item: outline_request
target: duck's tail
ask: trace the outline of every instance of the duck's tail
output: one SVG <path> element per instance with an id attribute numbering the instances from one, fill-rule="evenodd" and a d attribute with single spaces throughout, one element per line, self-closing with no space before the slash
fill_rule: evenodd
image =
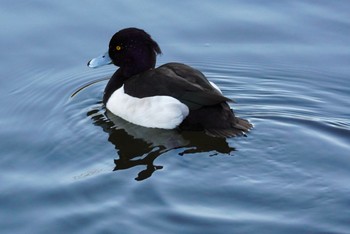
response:
<path id="1" fill-rule="evenodd" d="M 219 104 L 211 106 L 206 106 L 199 109 L 190 111 L 190 113 L 180 126 L 179 125 L 180 129 L 189 130 L 203 130 L 209 135 L 215 137 L 225 137 L 244 136 L 254 126 L 246 120 L 241 118 L 236 117 L 234 113 L 226 102 L 224 102 Z"/>
<path id="2" fill-rule="evenodd" d="M 253 125 L 247 120 L 241 118 L 235 117 L 231 127 L 227 128 L 211 128 L 205 129 L 206 134 L 207 134 L 214 137 L 225 137 L 223 138 L 238 136 L 246 136 L 246 132 L 247 133 L 252 129 Z"/>

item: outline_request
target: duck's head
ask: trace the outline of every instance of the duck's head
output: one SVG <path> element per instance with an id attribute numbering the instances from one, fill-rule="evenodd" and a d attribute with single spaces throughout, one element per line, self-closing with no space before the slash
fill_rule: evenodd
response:
<path id="1" fill-rule="evenodd" d="M 109 64 L 113 64 L 119 67 L 122 71 L 124 76 L 130 76 L 147 70 L 155 67 L 157 53 L 158 54 L 162 53 L 157 43 L 152 39 L 150 35 L 143 30 L 135 28 L 126 28 L 114 34 L 110 41 L 108 51 L 102 55 L 93 59 L 88 62 L 88 66 L 92 68 L 96 68 L 105 65 Z"/>

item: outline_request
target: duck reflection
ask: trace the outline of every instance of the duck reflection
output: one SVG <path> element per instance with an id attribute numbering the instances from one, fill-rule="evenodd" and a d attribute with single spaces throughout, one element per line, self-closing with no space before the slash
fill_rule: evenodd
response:
<path id="1" fill-rule="evenodd" d="M 155 159 L 166 152 L 173 149 L 184 149 L 178 154 L 181 155 L 204 152 L 209 152 L 213 155 L 218 153 L 229 154 L 235 150 L 234 148 L 229 146 L 225 138 L 211 137 L 202 132 L 193 132 L 185 131 L 181 132 L 177 130 L 169 130 L 150 128 L 146 128 L 132 124 L 112 114 L 107 110 L 92 110 L 86 114 L 93 119 L 95 125 L 100 127 L 110 135 L 108 139 L 114 146 L 118 153 L 119 158 L 114 160 L 115 166 L 114 171 L 123 170 L 137 166 L 144 165 L 145 169 L 139 172 L 135 180 L 141 181 L 150 177 L 155 171 L 163 168 L 163 166 L 153 164 Z"/>

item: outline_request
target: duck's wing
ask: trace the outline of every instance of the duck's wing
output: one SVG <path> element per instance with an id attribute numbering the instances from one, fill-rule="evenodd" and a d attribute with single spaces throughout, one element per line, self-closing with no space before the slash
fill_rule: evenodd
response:
<path id="1" fill-rule="evenodd" d="M 124 85 L 124 89 L 126 93 L 132 96 L 140 98 L 163 95 L 173 97 L 177 99 L 188 106 L 190 110 L 198 109 L 204 106 L 209 106 L 231 100 L 222 95 L 217 89 L 212 86 L 202 73 L 195 69 L 183 64 L 175 63 L 169 63 L 154 69 L 150 70 L 132 77 L 125 81 Z"/>

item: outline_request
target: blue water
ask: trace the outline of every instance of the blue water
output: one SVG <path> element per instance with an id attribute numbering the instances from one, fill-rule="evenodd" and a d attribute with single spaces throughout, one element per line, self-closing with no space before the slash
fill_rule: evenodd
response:
<path id="1" fill-rule="evenodd" d="M 350 233 L 350 29 L 350 1 L 257 1 L 116 1 L 16 1 L 2 0 L 0 4 L 0 62 L 0 171 L 0 233 L 240 233 Z M 103 89 L 115 68 L 88 69 L 86 64 L 88 60 L 106 51 L 110 37 L 118 30 L 131 26 L 143 28 L 158 42 L 163 52 L 158 61 L 158 65 L 171 61 L 184 62 L 200 70 L 221 88 L 226 96 L 237 101 L 231 105 L 238 115 L 254 123 L 254 129 L 245 137 L 225 139 L 212 138 L 200 133 L 182 133 L 144 128 L 130 124 L 106 112 L 101 103 Z"/>

